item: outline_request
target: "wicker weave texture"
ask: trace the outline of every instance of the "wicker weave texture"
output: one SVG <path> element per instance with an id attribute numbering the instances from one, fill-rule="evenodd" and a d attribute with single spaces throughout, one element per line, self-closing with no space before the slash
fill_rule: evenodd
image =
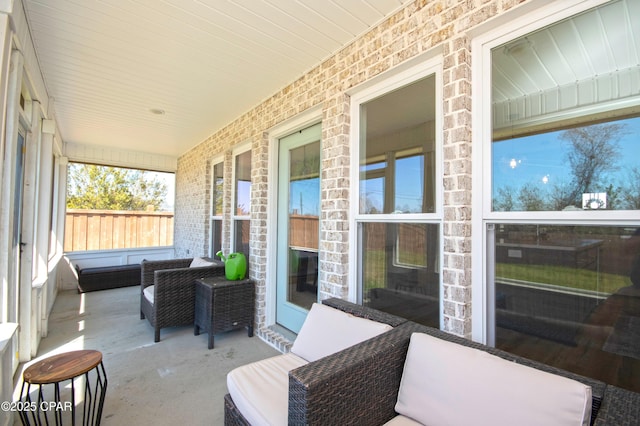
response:
<path id="1" fill-rule="evenodd" d="M 147 318 L 154 328 L 154 341 L 158 342 L 160 338 L 160 329 L 167 327 L 193 325 L 195 309 L 195 280 L 200 278 L 218 276 L 223 276 L 225 272 L 223 263 L 212 266 L 190 268 L 191 259 L 176 259 L 165 261 L 142 261 L 141 266 L 142 281 L 141 286 L 141 318 Z M 143 290 L 150 285 L 154 285 L 154 303 L 152 304 L 144 297 Z"/>
<path id="2" fill-rule="evenodd" d="M 187 268 L 193 260 L 192 258 L 184 258 L 182 259 L 174 259 L 155 261 L 149 261 L 145 260 L 141 262 L 141 285 L 144 287 L 154 284 L 154 275 L 156 270 L 183 268 Z"/>
<path id="3" fill-rule="evenodd" d="M 81 268 L 76 264 L 76 269 L 78 277 L 78 292 L 80 293 L 131 286 L 140 285 L 141 275 L 141 269 L 139 264 L 131 264 L 129 265 L 119 265 L 106 267 L 86 268 Z"/>
<path id="4" fill-rule="evenodd" d="M 289 374 L 289 425 L 323 425 L 330 424 L 353 425 L 380 425 L 395 417 L 394 407 L 396 402 L 412 327 L 399 327 L 339 352 L 293 370 Z"/>
<path id="5" fill-rule="evenodd" d="M 224 398 L 224 414 L 225 412 L 224 425 L 227 426 L 251 426 L 250 424 L 239 411 L 231 398 L 230 394 L 226 394 Z"/>
<path id="6" fill-rule="evenodd" d="M 593 426 L 636 426 L 640 425 L 640 393 L 630 391 L 613 386 L 607 386 L 600 410 Z"/>
<path id="7" fill-rule="evenodd" d="M 407 322 L 408 320 L 404 318 L 365 306 L 354 304 L 339 298 L 330 298 L 322 301 L 323 304 L 356 316 L 378 322 L 387 324 L 396 327 L 401 324 Z"/>
<path id="8" fill-rule="evenodd" d="M 195 330 L 197 335 L 202 330 L 209 333 L 209 349 L 213 348 L 213 335 L 222 332 L 247 327 L 249 336 L 253 336 L 253 331 L 255 296 L 255 287 L 253 281 L 249 280 L 235 281 L 227 281 L 224 276 L 196 280 L 195 313 Z"/>

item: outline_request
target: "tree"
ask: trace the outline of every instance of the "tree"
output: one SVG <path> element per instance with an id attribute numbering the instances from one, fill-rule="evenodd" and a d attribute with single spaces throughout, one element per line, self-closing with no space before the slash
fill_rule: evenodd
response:
<path id="1" fill-rule="evenodd" d="M 564 209 L 569 206 L 574 206 L 572 199 L 573 190 L 570 183 L 567 182 L 555 183 L 549 192 L 549 197 L 548 206 L 551 211 L 560 211 Z"/>
<path id="2" fill-rule="evenodd" d="M 547 210 L 558 211 L 570 208 L 582 208 L 582 194 L 603 192 L 607 194 L 607 209 L 629 208 L 635 210 L 640 203 L 640 172 L 636 169 L 632 170 L 628 180 L 622 186 L 617 187 L 610 183 L 611 177 L 606 174 L 618 170 L 618 159 L 622 156 L 619 141 L 625 133 L 625 124 L 617 123 L 608 123 L 579 127 L 563 131 L 557 136 L 570 144 L 566 154 L 567 167 L 571 177 L 570 182 L 555 184 L 551 189 L 543 190 L 531 181 L 518 188 L 507 186 L 499 188 L 493 201 L 493 210 L 498 211 L 542 211 Z"/>
<path id="3" fill-rule="evenodd" d="M 515 189 L 511 186 L 508 185 L 503 187 L 498 188 L 497 192 L 497 196 L 493 200 L 493 211 L 511 211 L 515 210 L 516 206 L 515 196 Z"/>
<path id="4" fill-rule="evenodd" d="M 527 183 L 521 188 L 517 197 L 518 201 L 522 207 L 522 211 L 541 211 L 546 210 L 546 206 L 544 198 L 544 195 L 539 187 L 531 183 Z"/>
<path id="5" fill-rule="evenodd" d="M 616 163 L 621 154 L 618 141 L 623 134 L 624 124 L 600 124 L 570 129 L 563 132 L 559 137 L 570 143 L 571 147 L 567 154 L 567 160 L 573 177 L 572 187 L 565 205 L 580 205 L 582 194 L 590 192 L 602 192 L 602 179 L 606 172 L 617 170 Z"/>
<path id="6" fill-rule="evenodd" d="M 623 208 L 633 210 L 640 210 L 640 169 L 637 167 L 633 167 L 628 173 L 627 178 L 620 191 L 623 204 Z"/>
<path id="7" fill-rule="evenodd" d="M 150 176 L 147 171 L 76 163 L 69 165 L 68 177 L 67 208 L 73 209 L 134 210 L 146 210 L 152 205 L 154 210 L 159 210 L 167 195 L 167 188 L 164 183 Z"/>

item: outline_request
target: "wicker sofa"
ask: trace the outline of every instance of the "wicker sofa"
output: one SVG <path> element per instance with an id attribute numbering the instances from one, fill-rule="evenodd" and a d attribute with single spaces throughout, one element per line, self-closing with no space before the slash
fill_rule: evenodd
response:
<path id="1" fill-rule="evenodd" d="M 396 417 L 396 402 L 411 336 L 415 332 L 422 333 L 464 346 L 481 350 L 504 359 L 550 373 L 575 380 L 590 386 L 592 395 L 591 424 L 596 426 L 611 425 L 638 425 L 640 421 L 640 394 L 607 385 L 603 382 L 578 375 L 524 358 L 434 329 L 411 322 L 407 322 L 389 332 L 316 362 L 291 371 L 289 379 L 289 424 L 326 424 L 327 419 L 343 419 L 341 424 L 382 425 Z"/>
<path id="2" fill-rule="evenodd" d="M 301 365 L 313 365 L 319 363 L 315 359 L 326 358 L 326 354 L 333 353 L 358 341 L 366 340 L 372 335 L 387 334 L 388 330 L 405 322 L 405 319 L 337 299 L 324 300 L 323 305 L 314 304 L 290 352 L 240 367 L 230 372 L 227 378 L 228 393 L 225 397 L 225 425 L 287 424 L 287 389 L 288 371 Z M 327 422 L 324 418 L 324 424 L 341 424 L 341 422 Z M 291 413 L 289 412 L 289 423 L 291 423 Z M 289 400 L 289 411 L 292 404 Z"/>
<path id="3" fill-rule="evenodd" d="M 160 329 L 168 327 L 193 325 L 195 316 L 195 279 L 216 276 L 221 276 L 225 274 L 224 263 L 216 260 L 204 258 L 184 258 L 178 259 L 151 261 L 145 260 L 141 262 L 140 319 L 148 319 L 154 330 L 154 342 L 160 342 Z"/>
<path id="4" fill-rule="evenodd" d="M 589 386 L 591 390 L 591 424 L 595 426 L 612 425 L 640 425 L 640 394 L 628 391 L 585 377 L 530 360 L 431 328 L 407 321 L 396 323 L 397 327 L 378 336 L 290 371 L 289 375 L 288 424 L 295 425 L 351 424 L 358 425 L 382 425 L 397 417 L 396 402 L 412 333 L 423 333 L 445 341 L 480 350 L 512 362 L 571 379 Z M 249 425 L 237 410 L 232 399 L 228 394 L 225 398 L 225 425 Z"/>

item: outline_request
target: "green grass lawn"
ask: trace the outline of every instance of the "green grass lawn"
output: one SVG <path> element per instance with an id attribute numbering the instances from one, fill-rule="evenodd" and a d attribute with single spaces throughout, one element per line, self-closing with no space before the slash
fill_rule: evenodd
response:
<path id="1" fill-rule="evenodd" d="M 534 265 L 508 264 L 498 263 L 496 266 L 496 277 L 549 284 L 565 287 L 609 293 L 613 293 L 620 288 L 631 284 L 627 276 L 597 272 L 589 270 L 547 265 Z"/>
<path id="2" fill-rule="evenodd" d="M 632 283 L 627 276 L 623 275 L 604 273 L 591 270 L 549 265 L 533 265 L 497 263 L 496 268 L 496 277 L 539 283 L 599 292 L 608 294 L 616 292 L 620 288 L 628 286 Z M 386 263 L 384 251 L 371 250 L 366 252 L 365 284 L 364 286 L 365 294 L 370 288 L 385 287 Z"/>

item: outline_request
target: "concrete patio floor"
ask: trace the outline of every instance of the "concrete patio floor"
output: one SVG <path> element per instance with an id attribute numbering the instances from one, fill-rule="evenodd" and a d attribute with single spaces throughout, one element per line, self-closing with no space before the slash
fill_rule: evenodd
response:
<path id="1" fill-rule="evenodd" d="M 94 349 L 102 352 L 108 383 L 101 425 L 222 425 L 224 420 L 223 396 L 227 393 L 226 374 L 235 367 L 279 354 L 277 350 L 256 337 L 248 338 L 246 329 L 215 335 L 215 348 L 207 350 L 207 334 L 194 336 L 192 326 L 162 329 L 160 343 L 153 343 L 153 329 L 147 320 L 141 320 L 139 310 L 139 287 L 124 288 L 79 294 L 74 291 L 59 292 L 50 316 L 48 336 L 42 340 L 36 359 L 18 369 L 15 398 L 19 396 L 23 369 L 30 364 L 45 357 L 67 351 L 83 349 Z M 15 424 L 21 424 L 16 414 Z"/>

